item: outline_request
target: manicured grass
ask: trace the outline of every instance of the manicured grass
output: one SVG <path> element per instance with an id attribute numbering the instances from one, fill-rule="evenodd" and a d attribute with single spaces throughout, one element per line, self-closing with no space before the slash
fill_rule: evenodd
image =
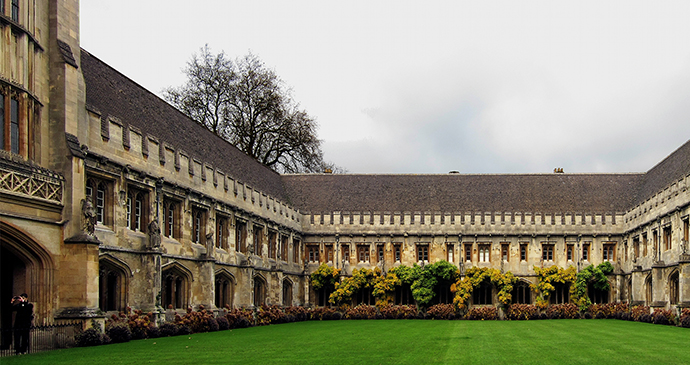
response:
<path id="1" fill-rule="evenodd" d="M 2 365 L 23 364 L 67 364 L 71 365 L 140 364 L 282 364 L 359 364 L 400 364 L 457 363 L 468 364 L 590 364 L 596 362 L 610 364 L 690 364 L 690 329 L 616 320 L 474 321 L 400 320 L 338 321 L 313 321 L 155 339 L 132 341 L 128 343 L 85 348 L 76 348 L 1 359 Z"/>

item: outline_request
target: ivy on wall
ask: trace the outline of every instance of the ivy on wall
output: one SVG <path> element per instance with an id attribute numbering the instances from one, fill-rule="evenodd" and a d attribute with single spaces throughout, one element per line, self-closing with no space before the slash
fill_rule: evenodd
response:
<path id="1" fill-rule="evenodd" d="M 366 288 L 370 289 L 374 287 L 378 282 L 382 280 L 381 272 L 380 268 L 377 267 L 372 270 L 367 268 L 355 269 L 352 276 L 343 278 L 341 282 L 335 284 L 335 289 L 331 294 L 329 298 L 329 302 L 335 304 L 348 304 L 352 299 L 353 295 Z"/>
<path id="2" fill-rule="evenodd" d="M 467 309 L 469 301 L 474 290 L 482 284 L 486 280 L 492 283 L 498 290 L 498 301 L 505 306 L 509 305 L 512 300 L 512 294 L 513 286 L 517 280 L 511 272 L 502 273 L 498 270 L 493 268 L 487 268 L 471 267 L 466 271 L 466 276 L 458 280 L 452 285 L 451 290 L 455 295 L 453 302 L 459 310 L 463 310 Z"/>
<path id="3" fill-rule="evenodd" d="M 338 283 L 340 275 L 340 269 L 336 269 L 324 263 L 319 266 L 317 270 L 310 275 L 312 287 L 317 290 L 324 288 L 331 292 L 335 288 L 335 284 Z"/>
<path id="4" fill-rule="evenodd" d="M 591 265 L 588 266 L 577 274 L 574 287 L 571 291 L 577 304 L 581 311 L 587 311 L 592 303 L 588 295 L 588 286 L 591 283 L 595 289 L 606 291 L 610 291 L 610 285 L 606 276 L 612 273 L 614 269 L 610 262 L 606 261 L 597 266 Z"/>
<path id="5" fill-rule="evenodd" d="M 551 266 L 544 269 L 534 265 L 534 270 L 539 280 L 537 284 L 531 284 L 531 289 L 538 295 L 535 304 L 542 310 L 548 306 L 549 298 L 555 289 L 553 283 L 570 284 L 570 290 L 571 296 L 574 292 L 574 286 L 571 284 L 575 281 L 576 275 L 576 269 L 573 265 L 565 269 L 556 266 Z"/>

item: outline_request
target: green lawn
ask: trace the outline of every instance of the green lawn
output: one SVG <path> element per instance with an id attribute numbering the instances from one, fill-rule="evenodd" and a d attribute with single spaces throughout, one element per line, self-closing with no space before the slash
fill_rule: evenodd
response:
<path id="1" fill-rule="evenodd" d="M 339 321 L 313 321 L 146 340 L 88 348 L 76 348 L 0 359 L 2 365 L 21 364 L 86 364 L 90 365 L 123 364 L 209 364 L 213 363 L 262 364 L 358 364 L 408 363 L 413 364 L 444 363 L 510 364 L 590 364 L 596 361 L 607 364 L 690 364 L 690 329 L 616 320 L 474 321 L 412 320 L 343 320 Z"/>

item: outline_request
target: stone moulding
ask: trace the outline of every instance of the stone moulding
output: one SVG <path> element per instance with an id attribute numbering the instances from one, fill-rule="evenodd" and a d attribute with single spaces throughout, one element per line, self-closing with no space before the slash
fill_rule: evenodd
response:
<path id="1" fill-rule="evenodd" d="M 0 151 L 0 191 L 27 196 L 33 198 L 38 198 L 53 203 L 62 204 L 63 199 L 64 179 L 60 174 L 33 164 L 27 161 L 20 161 L 19 158 L 15 158 L 5 151 Z"/>

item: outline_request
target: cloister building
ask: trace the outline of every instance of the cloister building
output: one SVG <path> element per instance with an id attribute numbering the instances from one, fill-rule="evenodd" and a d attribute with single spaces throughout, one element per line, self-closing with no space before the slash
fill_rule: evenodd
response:
<path id="1" fill-rule="evenodd" d="M 357 268 L 388 268 L 447 260 L 462 272 L 470 267 L 490 267 L 511 272 L 521 279 L 513 300 L 532 303 L 534 295 L 526 285 L 535 282 L 534 266 L 584 267 L 606 261 L 613 263 L 609 292 L 595 294 L 595 301 L 625 301 L 666 308 L 690 305 L 690 255 L 688 244 L 690 201 L 690 141 L 679 147 L 669 146 L 670 155 L 646 172 L 597 174 L 278 174 L 247 156 L 130 79 L 79 46 L 79 4 L 77 0 L 0 0 L 0 242 L 1 248 L 0 327 L 7 326 L 10 297 L 26 291 L 34 304 L 38 323 L 64 319 L 99 317 L 127 306 L 157 313 L 168 306 L 249 307 L 264 304 L 293 305 L 325 305 L 327 293 L 313 292 L 308 277 L 322 262 L 341 269 L 346 276 Z M 478 304 L 495 303 L 495 292 L 489 292 Z M 567 290 L 560 290 L 551 300 L 568 301 Z M 410 296 L 401 292 L 400 303 Z"/>

